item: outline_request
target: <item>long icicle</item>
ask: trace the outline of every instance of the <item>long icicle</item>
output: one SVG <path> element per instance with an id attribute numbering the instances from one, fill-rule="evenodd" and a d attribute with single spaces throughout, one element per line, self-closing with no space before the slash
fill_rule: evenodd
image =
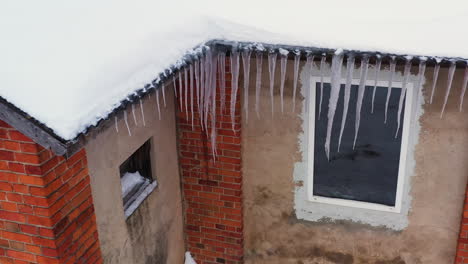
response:
<path id="1" fill-rule="evenodd" d="M 309 77 L 312 77 L 312 70 L 315 64 L 314 63 L 315 56 L 309 51 L 306 51 L 306 67 L 308 70 Z M 304 90 L 305 98 L 306 102 L 309 101 L 309 97 L 311 86 L 304 86 L 309 90 L 305 91 Z M 310 112 L 309 106 L 310 105 L 306 103 L 305 106 L 305 112 L 308 113 Z M 314 89 L 315 91 L 315 86 Z"/>
<path id="2" fill-rule="evenodd" d="M 268 55 L 269 71 L 270 91 L 271 106 L 272 116 L 274 115 L 274 85 L 275 71 L 276 65 L 277 55 L 274 51 L 270 51 L 270 52 Z"/>
<path id="3" fill-rule="evenodd" d="M 128 112 L 124 111 L 124 119 L 128 132 L 129 136 L 132 136 L 129 126 L 128 121 L 127 113 Z"/>
<path id="4" fill-rule="evenodd" d="M 190 106 L 191 116 L 192 132 L 194 129 L 194 112 L 193 108 L 194 102 L 194 69 L 193 64 L 191 64 L 189 69 L 190 81 Z"/>
<path id="5" fill-rule="evenodd" d="M 135 106 L 133 102 L 132 104 L 132 108 L 131 106 L 132 110 L 132 113 L 135 125 L 138 126 L 135 112 Z"/>
<path id="6" fill-rule="evenodd" d="M 159 89 L 156 89 L 155 94 L 156 92 L 156 96 L 157 108 L 158 112 L 159 120 L 161 120 L 161 112 L 160 108 L 159 95 Z"/>
<path id="7" fill-rule="evenodd" d="M 216 91 L 217 67 L 217 63 L 218 59 L 216 54 L 212 54 L 211 73 L 211 98 L 212 102 L 211 103 L 211 137 L 212 153 L 214 162 L 216 160 L 217 152 L 216 130 L 216 115 L 217 117 L 216 110 Z"/>
<path id="8" fill-rule="evenodd" d="M 212 75 L 213 71 L 212 70 L 212 51 L 208 50 L 206 55 L 205 64 L 205 88 L 206 90 L 204 99 L 204 119 L 206 131 L 206 135 L 209 136 L 208 125 L 208 116 L 211 102 L 210 100 L 212 93 L 211 89 Z"/>
<path id="9" fill-rule="evenodd" d="M 184 69 L 184 99 L 185 107 L 186 119 L 188 120 L 189 116 L 188 118 L 188 70 L 186 66 Z"/>
<path id="10" fill-rule="evenodd" d="M 356 111 L 355 130 L 355 134 L 353 144 L 353 148 L 354 150 L 355 146 L 358 134 L 360 124 L 360 120 L 362 104 L 363 99 L 365 91 L 367 78 L 368 66 L 369 57 L 366 56 L 362 59 L 361 64 L 360 83 L 358 89 L 358 96 L 356 106 Z"/>
<path id="11" fill-rule="evenodd" d="M 296 51 L 295 52 L 294 63 L 294 67 L 293 86 L 293 100 L 292 111 L 294 114 L 295 110 L 296 94 L 298 82 L 299 67 L 301 54 L 299 50 L 298 50 Z"/>
<path id="12" fill-rule="evenodd" d="M 421 89 L 423 79 L 425 75 L 426 65 L 427 57 L 420 57 L 419 60 L 420 60 L 418 72 L 418 79 L 416 88 L 419 89 Z"/>
<path id="13" fill-rule="evenodd" d="M 442 118 L 445 110 L 448 99 L 451 89 L 454 75 L 456 68 L 456 63 L 453 61 L 451 61 L 451 66 L 450 64 L 448 75 L 446 92 L 440 116 L 440 118 Z"/>
<path id="14" fill-rule="evenodd" d="M 200 94 L 199 101 L 198 110 L 200 121 L 201 129 L 204 130 L 204 124 L 203 111 L 203 107 L 204 101 L 203 100 L 205 92 L 205 80 L 204 82 L 205 76 L 205 57 L 203 56 L 200 60 Z"/>
<path id="15" fill-rule="evenodd" d="M 371 113 L 374 113 L 374 108 L 375 96 L 380 73 L 382 60 L 381 57 L 381 55 L 377 55 L 377 60 L 375 69 L 374 80 L 374 85 L 372 93 L 372 98 Z"/>
<path id="16" fill-rule="evenodd" d="M 225 65 L 226 59 L 226 54 L 224 51 L 220 51 L 218 54 L 219 76 L 220 74 L 220 109 L 222 114 L 226 108 L 225 106 L 226 96 L 226 81 L 225 77 L 226 73 L 226 69 Z"/>
<path id="17" fill-rule="evenodd" d="M 231 117 L 232 129 L 235 133 L 235 111 L 237 99 L 238 86 L 239 70 L 239 53 L 235 50 L 233 50 L 231 56 L 230 61 L 231 59 L 231 71 L 232 75 L 231 86 L 231 94 L 230 111 Z"/>
<path id="18" fill-rule="evenodd" d="M 196 96 L 197 110 L 199 110 L 200 106 L 200 75 L 199 77 L 200 71 L 200 67 L 199 69 L 200 64 L 200 60 L 197 60 L 196 59 L 194 68 L 195 82 Z"/>
<path id="19" fill-rule="evenodd" d="M 432 104 L 434 95 L 437 82 L 440 69 L 440 64 L 441 60 L 438 58 L 436 58 L 436 63 L 433 74 L 432 87 L 430 99 L 430 104 Z"/>
<path id="20" fill-rule="evenodd" d="M 342 139 L 343 132 L 345 127 L 349 105 L 351 91 L 351 87 L 353 78 L 354 67 L 355 59 L 354 54 L 350 53 L 348 57 L 347 62 L 347 66 L 346 81 L 344 93 L 344 103 L 343 112 L 339 137 L 338 148 L 338 152 L 340 151 L 340 147 Z"/>
<path id="21" fill-rule="evenodd" d="M 175 98 L 179 97 L 178 96 L 177 92 L 176 79 L 175 74 L 173 77 L 173 87 Z M 177 110 L 177 105 L 176 108 Z"/>
<path id="22" fill-rule="evenodd" d="M 332 70 L 331 81 L 331 88 L 329 101 L 328 106 L 328 116 L 327 114 L 328 119 L 326 136 L 325 145 L 325 149 L 326 155 L 328 160 L 330 160 L 330 141 L 333 124 L 334 118 L 339 97 L 340 88 L 341 84 L 341 73 L 342 69 L 343 57 L 342 50 L 337 50 L 333 56 L 331 70 Z"/>
<path id="23" fill-rule="evenodd" d="M 395 138 L 397 138 L 400 127 L 401 118 L 401 114 L 403 106 L 403 102 L 405 98 L 407 89 L 407 85 L 409 80 L 410 72 L 412 63 L 411 62 L 412 57 L 408 57 L 405 66 L 404 71 L 404 75 L 402 87 L 400 95 L 399 102 L 397 118 L 397 127 L 395 135 Z"/>
<path id="24" fill-rule="evenodd" d="M 244 89 L 244 104 L 245 118 L 246 124 L 248 121 L 248 114 L 249 94 L 250 73 L 250 66 L 251 50 L 247 49 L 242 52 L 243 71 L 244 75 L 243 81 Z"/>
<path id="25" fill-rule="evenodd" d="M 263 52 L 261 51 L 257 51 L 256 54 L 256 83 L 255 102 L 255 107 L 257 118 L 260 119 L 260 107 L 259 102 L 261 89 L 262 73 L 263 56 Z"/>
<path id="26" fill-rule="evenodd" d="M 393 56 L 391 57 L 390 66 L 390 75 L 388 83 L 388 87 L 386 100 L 385 107 L 385 116 L 384 123 L 388 122 L 387 121 L 387 119 L 388 107 L 390 98 L 393 84 L 393 80 L 395 72 L 396 64 L 395 56 Z"/>
<path id="27" fill-rule="evenodd" d="M 320 120 L 321 114 L 322 105 L 323 97 L 324 76 L 324 69 L 326 61 L 326 54 L 322 54 L 322 56 L 320 66 L 320 90 L 319 103 L 319 107 L 318 120 Z"/>
<path id="28" fill-rule="evenodd" d="M 466 90 L 468 82 L 468 66 L 466 66 L 465 71 L 463 83 L 462 88 L 461 94 L 460 95 L 460 99 L 459 110 L 461 113 L 463 105 L 464 97 Z"/>
<path id="29" fill-rule="evenodd" d="M 118 123 L 118 119 L 117 116 L 114 117 L 115 121 L 115 128 L 117 133 L 119 133 Z"/>
<path id="30" fill-rule="evenodd" d="M 182 86 L 183 86 L 182 83 L 182 75 L 180 69 L 178 74 L 179 84 L 179 100 L 180 112 L 183 112 L 183 103 Z"/>
<path id="31" fill-rule="evenodd" d="M 165 90 L 165 86 L 163 82 L 162 85 L 163 86 L 161 86 L 163 98 L 164 107 L 167 107 L 166 102 Z"/>
<path id="32" fill-rule="evenodd" d="M 283 114 L 284 110 L 284 88 L 286 76 L 287 62 L 288 57 L 287 57 L 289 52 L 287 50 L 281 49 L 280 50 L 280 71 L 281 75 L 280 76 L 280 95 L 281 111 Z"/>
<path id="33" fill-rule="evenodd" d="M 140 109 L 142 117 L 143 126 L 146 126 L 145 117 L 144 113 L 143 106 L 141 98 L 140 98 L 139 102 L 140 106 Z"/>

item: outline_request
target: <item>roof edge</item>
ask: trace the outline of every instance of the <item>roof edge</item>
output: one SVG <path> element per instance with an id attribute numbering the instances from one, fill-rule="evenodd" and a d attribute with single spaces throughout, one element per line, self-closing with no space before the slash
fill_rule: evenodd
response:
<path id="1" fill-rule="evenodd" d="M 56 154 L 61 156 L 67 153 L 69 143 L 59 137 L 49 128 L 35 119 L 28 115 L 20 109 L 15 106 L 2 97 L 0 95 L 0 118 L 31 139 L 45 148 L 50 149 Z"/>
<path id="2" fill-rule="evenodd" d="M 0 119 L 5 121 L 30 138 L 45 148 L 49 148 L 57 155 L 65 155 L 69 156 L 77 152 L 85 145 L 87 141 L 86 137 L 94 135 L 100 132 L 104 128 L 109 126 L 109 122 L 112 117 L 121 115 L 123 110 L 130 104 L 137 102 L 137 99 L 145 97 L 154 90 L 160 88 L 165 82 L 170 80 L 177 72 L 191 64 L 202 56 L 210 48 L 222 50 L 229 52 L 233 50 L 253 49 L 259 52 L 275 52 L 282 49 L 292 52 L 298 52 L 302 54 L 302 59 L 305 59 L 305 55 L 309 53 L 324 56 L 332 56 L 336 49 L 263 43 L 255 42 L 233 41 L 218 39 L 214 39 L 200 44 L 188 52 L 173 65 L 169 67 L 158 75 L 154 80 L 121 101 L 119 106 L 113 109 L 107 116 L 102 118 L 97 124 L 88 126 L 85 131 L 81 132 L 73 140 L 66 140 L 55 134 L 53 130 L 44 124 L 29 115 L 2 97 L 0 95 Z M 383 61 L 390 60 L 391 57 L 396 58 L 397 63 L 402 63 L 408 57 L 410 57 L 416 62 L 425 57 L 428 66 L 439 64 L 443 67 L 448 67 L 451 63 L 455 62 L 458 67 L 468 66 L 468 60 L 460 57 L 455 58 L 443 57 L 426 57 L 426 56 L 394 54 L 382 52 L 353 50 L 343 50 L 344 55 L 355 54 L 358 61 L 365 56 L 381 56 Z"/>

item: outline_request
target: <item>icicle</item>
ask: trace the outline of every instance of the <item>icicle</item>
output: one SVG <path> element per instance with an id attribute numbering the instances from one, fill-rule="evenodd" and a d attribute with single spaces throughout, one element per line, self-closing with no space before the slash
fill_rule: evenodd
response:
<path id="1" fill-rule="evenodd" d="M 183 103 L 182 86 L 182 75 L 180 69 L 178 74 L 179 82 L 179 100 L 180 112 L 183 112 Z"/>
<path id="2" fill-rule="evenodd" d="M 161 86 L 163 98 L 164 107 L 166 107 L 166 103 L 165 90 L 165 86 L 163 82 L 162 84 L 162 88 Z"/>
<path id="3" fill-rule="evenodd" d="M 421 57 L 419 58 L 420 60 L 418 72 L 418 79 L 416 88 L 418 89 L 418 90 L 422 88 L 422 81 L 424 77 L 426 68 L 426 63 L 427 57 Z"/>
<path id="4" fill-rule="evenodd" d="M 198 109 L 200 121 L 201 128 L 203 131 L 204 127 L 203 110 L 203 109 L 205 89 L 205 59 L 203 56 L 200 61 L 200 92 Z"/>
<path id="5" fill-rule="evenodd" d="M 400 95 L 399 102 L 397 118 L 397 127 L 395 135 L 395 138 L 397 138 L 400 127 L 401 114 L 403 106 L 403 102 L 406 94 L 407 84 L 409 80 L 410 73 L 411 67 L 411 61 L 412 57 L 407 57 L 407 59 L 404 70 L 404 75 L 402 87 Z"/>
<path id="6" fill-rule="evenodd" d="M 324 76 L 324 69 L 326 61 L 326 54 L 322 54 L 322 56 L 320 66 L 320 90 L 319 103 L 319 107 L 318 120 L 320 120 L 321 114 L 322 105 L 323 97 Z"/>
<path id="7" fill-rule="evenodd" d="M 287 63 L 287 57 L 289 52 L 287 50 L 281 49 L 279 51 L 281 55 L 280 58 L 280 67 L 281 65 L 280 72 L 281 72 L 280 79 L 280 93 L 281 111 L 283 114 L 284 110 L 284 89 L 286 73 Z"/>
<path id="8" fill-rule="evenodd" d="M 331 81 L 331 88 L 329 101 L 328 108 L 328 113 L 327 118 L 328 116 L 327 130 L 325 144 L 325 148 L 327 159 L 330 160 L 330 142 L 332 127 L 338 100 L 339 96 L 341 81 L 341 72 L 342 68 L 343 58 L 342 50 L 337 50 L 333 56 L 331 70 L 332 70 Z"/>
<path id="9" fill-rule="evenodd" d="M 117 133 L 119 133 L 118 122 L 117 116 L 115 116 L 114 120 L 115 118 L 115 128 Z"/>
<path id="10" fill-rule="evenodd" d="M 300 55 L 301 57 L 300 51 L 297 50 L 295 53 L 294 62 L 294 67 L 293 92 L 293 101 L 292 112 L 295 112 L 296 90 L 297 90 L 298 78 L 299 69 L 300 59 Z"/>
<path id="11" fill-rule="evenodd" d="M 392 84 L 393 86 L 393 81 L 396 65 L 395 55 L 391 57 L 390 66 L 390 75 L 388 83 L 388 88 L 385 106 L 385 116 L 384 123 L 386 123 L 387 119 L 387 115 L 389 102 L 391 94 Z"/>
<path id="12" fill-rule="evenodd" d="M 212 76 L 213 72 L 212 63 L 212 54 L 211 50 L 208 50 L 206 55 L 205 62 L 205 97 L 203 98 L 204 102 L 204 125 L 206 129 L 206 135 L 209 136 L 208 125 L 208 115 L 210 107 L 210 97 L 212 93 L 211 88 Z"/>
<path id="13" fill-rule="evenodd" d="M 248 121 L 248 112 L 249 92 L 250 72 L 250 66 L 251 50 L 246 49 L 242 53 L 242 57 L 244 77 L 243 83 L 244 87 L 244 103 L 245 119 L 247 123 Z"/>
<path id="14" fill-rule="evenodd" d="M 374 85 L 372 93 L 372 98 L 371 113 L 375 112 L 374 111 L 375 94 L 376 94 L 377 85 L 379 78 L 381 66 L 382 61 L 380 55 L 377 55 L 377 60 L 375 69 L 374 80 Z"/>
<path id="15" fill-rule="evenodd" d="M 275 70 L 276 66 L 277 54 L 273 52 L 275 51 L 270 51 L 270 53 L 268 55 L 269 70 L 270 84 L 270 93 L 271 103 L 272 117 L 274 113 L 274 86 Z"/>
<path id="16" fill-rule="evenodd" d="M 160 109 L 159 96 L 159 89 L 156 89 L 155 94 L 156 92 L 156 96 L 157 108 L 158 112 L 159 120 L 161 120 L 161 113 Z"/>
<path id="17" fill-rule="evenodd" d="M 355 146 L 358 134 L 360 123 L 360 119 L 362 104 L 363 99 L 365 91 L 365 85 L 367 80 L 368 64 L 369 58 L 366 56 L 362 59 L 361 64 L 360 83 L 358 89 L 358 96 L 356 106 L 356 111 L 355 130 L 355 134 L 353 144 L 353 148 L 354 150 Z"/>
<path id="18" fill-rule="evenodd" d="M 260 118 L 260 115 L 259 102 L 261 87 L 262 73 L 263 53 L 262 51 L 257 51 L 256 56 L 256 84 L 255 103 L 255 107 L 257 118 L 261 119 Z"/>
<path id="19" fill-rule="evenodd" d="M 128 132 L 129 136 L 132 136 L 129 126 L 128 122 L 127 113 L 128 112 L 124 111 L 124 119 Z"/>
<path id="20" fill-rule="evenodd" d="M 221 113 L 223 113 L 225 109 L 226 91 L 226 81 L 225 77 L 226 73 L 225 60 L 226 55 L 224 51 L 218 53 L 218 61 L 219 67 L 220 73 L 219 71 L 220 77 L 220 103 Z"/>
<path id="21" fill-rule="evenodd" d="M 143 125 L 146 126 L 145 117 L 144 113 L 143 106 L 141 98 L 140 97 L 140 102 L 139 100 L 140 106 L 140 110 L 141 112 Z"/>
<path id="22" fill-rule="evenodd" d="M 194 71 L 195 79 L 196 97 L 197 108 L 199 112 L 200 106 L 200 78 L 199 73 L 200 75 L 200 70 L 199 65 L 200 67 L 200 61 L 198 60 L 196 61 L 195 62 Z"/>
<path id="23" fill-rule="evenodd" d="M 437 82 L 440 68 L 440 64 L 441 60 L 442 59 L 436 58 L 436 65 L 434 69 L 433 78 L 433 80 L 430 100 L 430 104 L 432 104 L 434 95 Z"/>
<path id="24" fill-rule="evenodd" d="M 350 98 L 351 88 L 353 77 L 355 59 L 354 54 L 349 54 L 347 61 L 347 74 L 345 87 L 344 94 L 344 103 L 343 112 L 339 137 L 338 147 L 338 151 L 339 153 L 343 133 L 347 117 L 347 116 L 349 105 Z"/>
<path id="25" fill-rule="evenodd" d="M 135 113 L 135 106 L 132 102 L 132 113 L 135 125 L 138 126 Z"/>
<path id="26" fill-rule="evenodd" d="M 211 101 L 212 99 L 211 106 L 211 140 L 212 150 L 213 160 L 216 160 L 217 152 L 216 130 L 216 115 L 217 117 L 216 110 L 216 90 L 217 68 L 217 58 L 216 54 L 213 54 L 212 58 L 211 69 L 211 79 L 212 77 L 211 84 Z"/>
<path id="27" fill-rule="evenodd" d="M 190 67 L 190 72 L 189 70 L 190 76 L 190 101 L 191 117 L 192 131 L 194 128 L 194 114 L 193 107 L 194 101 L 193 103 L 194 91 L 194 71 L 193 64 L 191 64 Z"/>
<path id="28" fill-rule="evenodd" d="M 315 56 L 309 51 L 306 51 L 306 68 L 308 69 L 310 78 L 312 75 L 312 68 L 313 70 Z M 307 102 L 309 99 L 310 90 L 307 91 L 305 91 L 306 98 L 305 98 Z M 305 104 L 305 112 L 308 113 L 310 112 L 309 105 L 310 104 Z M 306 89 L 312 89 L 312 87 L 310 86 Z"/>
<path id="29" fill-rule="evenodd" d="M 174 92 L 176 99 L 178 97 L 176 85 L 176 78 L 174 75 L 173 80 L 173 86 Z"/>
<path id="30" fill-rule="evenodd" d="M 465 69 L 464 79 L 462 87 L 460 98 L 459 110 L 461 113 L 463 105 L 464 97 L 466 90 L 468 82 L 468 65 Z"/>
<path id="31" fill-rule="evenodd" d="M 235 109 L 237 98 L 238 85 L 239 71 L 239 53 L 235 50 L 233 50 L 231 54 L 231 59 L 230 57 L 231 65 L 231 71 L 232 75 L 231 86 L 231 95 L 230 110 L 232 126 L 232 129 L 235 133 L 234 124 L 235 126 L 234 120 L 235 122 Z"/>
<path id="32" fill-rule="evenodd" d="M 456 63 L 453 61 L 451 61 L 451 65 L 450 65 L 448 74 L 447 87 L 443 105 L 440 116 L 440 118 L 442 118 L 445 110 L 448 99 L 450 92 L 453 80 L 454 75 L 456 68 Z"/>
<path id="33" fill-rule="evenodd" d="M 185 107 L 186 119 L 188 119 L 188 70 L 186 66 L 184 69 L 184 99 Z"/>

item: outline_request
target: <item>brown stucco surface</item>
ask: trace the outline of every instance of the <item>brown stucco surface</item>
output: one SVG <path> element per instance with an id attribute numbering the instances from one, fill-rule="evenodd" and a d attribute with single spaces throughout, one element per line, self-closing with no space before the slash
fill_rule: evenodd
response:
<path id="1" fill-rule="evenodd" d="M 244 211 L 245 257 L 246 263 L 321 264 L 337 263 L 344 264 L 368 263 L 377 264 L 393 263 L 404 264 L 453 264 L 456 248 L 468 171 L 468 127 L 467 110 L 459 114 L 458 107 L 460 88 L 464 73 L 460 69 L 456 72 L 454 84 L 444 119 L 439 118 L 446 87 L 447 69 L 441 70 L 433 104 L 423 104 L 424 113 L 420 119 L 421 129 L 415 151 L 415 172 L 411 179 L 411 190 L 412 202 L 408 217 L 409 225 L 401 231 L 397 231 L 350 221 L 335 221 L 331 219 L 315 222 L 297 219 L 294 210 L 294 199 L 295 183 L 293 177 L 295 163 L 301 161 L 298 138 L 302 130 L 301 125 L 302 121 L 298 114 L 301 110 L 303 97 L 298 101 L 295 115 L 291 113 L 292 79 L 292 64 L 290 60 L 285 91 L 285 112 L 281 114 L 279 104 L 279 64 L 277 70 L 275 92 L 275 113 L 273 119 L 271 113 L 268 80 L 268 69 L 264 59 L 260 120 L 256 116 L 253 105 L 255 101 L 255 68 L 251 73 L 249 122 L 245 124 L 245 113 L 243 113 L 242 140 Z M 433 69 L 428 67 L 423 93 L 427 103 L 430 92 Z"/>
<path id="2" fill-rule="evenodd" d="M 176 264 L 183 263 L 184 255 L 184 249 L 182 211 L 176 142 L 176 131 L 173 96 L 168 87 L 166 95 L 167 99 L 167 108 L 162 107 L 162 95 L 160 99 L 162 110 L 162 119 L 158 121 L 158 117 L 154 93 L 143 101 L 146 125 L 143 126 L 140 109 L 138 103 L 135 108 L 138 125 L 135 125 L 130 106 L 127 110 L 129 124 L 133 136 L 129 136 L 123 118 L 119 119 L 117 132 L 113 123 L 94 138 L 90 138 L 86 146 L 94 205 L 102 253 L 105 263 L 120 264 L 144 264 L 161 263 Z M 157 187 L 126 221 L 122 202 L 119 166 L 136 150 L 146 141 L 152 137 L 152 172 L 158 183 Z"/>

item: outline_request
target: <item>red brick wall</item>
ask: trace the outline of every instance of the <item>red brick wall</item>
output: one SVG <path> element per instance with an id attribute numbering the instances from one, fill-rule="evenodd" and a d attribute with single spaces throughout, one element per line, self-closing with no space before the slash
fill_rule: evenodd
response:
<path id="1" fill-rule="evenodd" d="M 468 185 L 467 187 L 467 191 L 465 195 L 465 199 L 462 217 L 462 219 L 459 236 L 458 243 L 456 258 L 454 263 L 457 264 L 468 263 Z"/>
<path id="2" fill-rule="evenodd" d="M 178 112 L 179 156 L 180 160 L 183 189 L 184 203 L 186 243 L 187 250 L 191 252 L 198 264 L 223 263 L 237 264 L 243 262 L 243 233 L 242 200 L 241 148 L 240 97 L 238 93 L 236 105 L 235 134 L 231 128 L 230 106 L 231 82 L 231 76 L 227 66 L 226 81 L 226 110 L 221 114 L 220 107 L 220 96 L 219 84 L 217 91 L 217 120 L 216 125 L 218 129 L 217 144 L 217 161 L 213 162 L 211 151 L 210 137 L 207 137 L 205 132 L 201 130 L 196 103 L 194 107 L 195 121 L 195 127 L 192 131 L 191 118 L 191 112 L 188 113 L 188 119 L 185 112 Z M 226 65 L 230 65 L 227 60 Z M 188 109 L 192 109 L 189 104 Z"/>
<path id="3" fill-rule="evenodd" d="M 4 264 L 15 263 L 98 263 L 102 262 L 100 253 L 92 198 L 85 151 L 83 149 L 68 159 L 56 156 L 50 151 L 43 148 L 4 122 L 0 120 L 0 263 Z"/>

